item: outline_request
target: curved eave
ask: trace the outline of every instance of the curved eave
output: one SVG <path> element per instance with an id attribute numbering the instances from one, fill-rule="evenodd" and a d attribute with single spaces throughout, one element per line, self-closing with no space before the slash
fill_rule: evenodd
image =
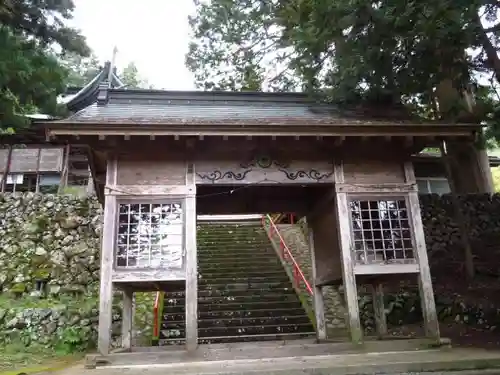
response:
<path id="1" fill-rule="evenodd" d="M 84 87 L 67 102 L 66 105 L 69 110 L 73 112 L 79 111 L 89 106 L 94 103 L 97 99 L 99 88 L 100 83 L 104 81 L 107 77 L 109 73 L 109 68 L 105 68 L 88 84 Z"/>
<path id="2" fill-rule="evenodd" d="M 71 112 L 77 112 L 91 105 L 97 101 L 98 94 L 100 85 L 108 79 L 109 74 L 111 67 L 109 61 L 100 72 L 85 86 L 75 93 L 75 88 L 71 88 L 71 91 L 68 92 L 69 96 L 66 100 L 64 98 L 61 100 Z M 111 87 L 122 87 L 123 83 L 113 71 L 111 78 Z"/>

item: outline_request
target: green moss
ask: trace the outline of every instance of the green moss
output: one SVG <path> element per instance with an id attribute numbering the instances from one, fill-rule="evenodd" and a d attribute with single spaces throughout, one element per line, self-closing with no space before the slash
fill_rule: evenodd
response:
<path id="1" fill-rule="evenodd" d="M 16 283 L 11 287 L 9 291 L 12 293 L 24 293 L 27 289 L 26 285 L 23 283 Z"/>
<path id="2" fill-rule="evenodd" d="M 84 356 L 82 353 L 71 355 L 58 354 L 53 350 L 40 345 L 34 345 L 27 347 L 20 343 L 15 343 L 0 347 L 0 375 L 16 375 L 21 372 L 28 374 L 34 374 L 36 373 L 58 371 L 73 365 Z"/>
<path id="3" fill-rule="evenodd" d="M 43 269 L 38 268 L 34 273 L 33 275 L 36 280 L 42 280 L 44 281 L 49 279 L 50 278 L 51 270 L 49 269 Z"/>

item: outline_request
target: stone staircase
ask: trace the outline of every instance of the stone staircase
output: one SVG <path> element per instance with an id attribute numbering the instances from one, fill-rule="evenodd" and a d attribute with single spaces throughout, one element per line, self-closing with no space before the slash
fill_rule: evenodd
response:
<path id="1" fill-rule="evenodd" d="M 266 234 L 260 225 L 254 222 L 234 224 L 228 223 L 214 222 L 198 225 L 198 268 L 199 276 L 198 309 L 198 331 L 199 343 L 222 343 L 248 341 L 285 340 L 315 336 L 315 332 L 312 324 L 301 304 L 293 286 Z M 180 344 L 184 343 L 185 333 L 185 301 L 184 288 L 181 284 L 177 289 L 166 291 L 164 296 L 163 319 L 160 331 L 159 345 Z"/>

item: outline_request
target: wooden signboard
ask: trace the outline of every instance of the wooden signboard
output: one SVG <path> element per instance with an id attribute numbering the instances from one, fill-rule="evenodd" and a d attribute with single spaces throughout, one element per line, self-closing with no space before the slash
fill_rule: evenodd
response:
<path id="1" fill-rule="evenodd" d="M 18 149 L 13 149 L 10 164 L 9 173 L 22 173 L 51 172 L 59 172 L 62 170 L 64 150 L 63 148 L 22 148 Z M 0 149 L 0 171 L 4 171 L 5 169 L 8 157 L 8 149 Z"/>

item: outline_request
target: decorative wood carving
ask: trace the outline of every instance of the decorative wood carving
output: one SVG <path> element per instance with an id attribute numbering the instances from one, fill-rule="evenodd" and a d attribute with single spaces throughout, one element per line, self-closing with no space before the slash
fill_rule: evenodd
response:
<path id="1" fill-rule="evenodd" d="M 266 182 L 273 183 L 331 183 L 333 180 L 333 163 L 325 161 L 305 161 L 283 162 L 267 156 L 263 156 L 246 162 L 237 163 L 228 161 L 215 161 L 203 162 L 201 161 L 196 163 L 196 177 L 198 183 L 206 183 L 210 184 L 225 183 L 262 183 Z"/>

